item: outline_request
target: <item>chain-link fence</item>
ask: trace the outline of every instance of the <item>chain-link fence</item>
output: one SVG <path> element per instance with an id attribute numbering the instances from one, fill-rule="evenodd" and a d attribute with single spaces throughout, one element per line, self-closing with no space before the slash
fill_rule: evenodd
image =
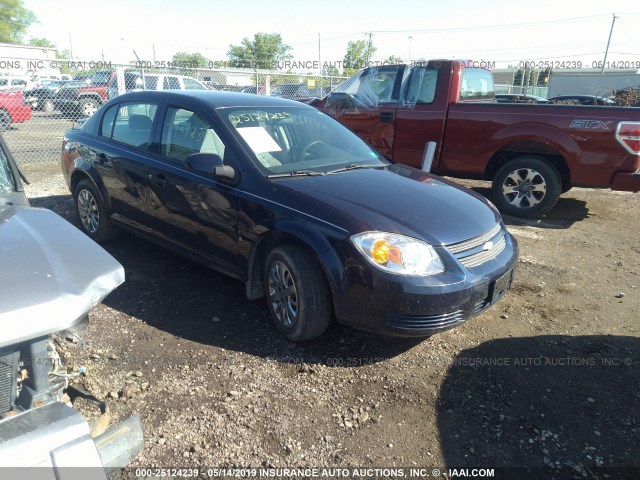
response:
<path id="1" fill-rule="evenodd" d="M 136 65 L 115 65 L 109 62 L 68 62 L 64 64 L 57 60 L 57 68 L 38 78 L 23 77 L 19 85 L 0 85 L 0 130 L 19 165 L 55 163 L 59 161 L 63 135 L 65 131 L 73 126 L 75 120 L 89 116 L 108 100 L 125 92 L 143 90 L 205 89 L 238 92 L 249 94 L 268 95 L 297 100 L 324 96 L 343 81 L 346 77 L 306 74 L 296 74 L 250 69 L 209 69 L 154 65 L 150 62 L 140 62 Z M 66 75 L 59 70 L 70 72 Z"/>

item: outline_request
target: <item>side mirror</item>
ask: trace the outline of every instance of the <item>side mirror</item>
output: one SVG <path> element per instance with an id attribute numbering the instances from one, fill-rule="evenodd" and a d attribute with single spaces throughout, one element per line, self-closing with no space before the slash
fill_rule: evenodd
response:
<path id="1" fill-rule="evenodd" d="M 185 161 L 187 167 L 196 171 L 220 177 L 230 178 L 233 179 L 235 175 L 234 169 L 228 165 L 224 165 L 222 159 L 219 155 L 210 153 L 195 153 L 188 156 Z"/>

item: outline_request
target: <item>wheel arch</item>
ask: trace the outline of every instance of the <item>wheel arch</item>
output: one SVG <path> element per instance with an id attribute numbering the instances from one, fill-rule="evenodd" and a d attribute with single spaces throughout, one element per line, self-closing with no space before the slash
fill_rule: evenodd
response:
<path id="1" fill-rule="evenodd" d="M 492 179 L 497 171 L 505 164 L 511 161 L 524 156 L 534 157 L 546 162 L 557 169 L 561 178 L 563 190 L 571 187 L 572 183 L 570 166 L 562 152 L 550 145 L 540 141 L 535 141 L 526 140 L 522 141 L 515 141 L 504 146 L 493 155 L 487 165 L 484 173 L 486 178 Z"/>
<path id="2" fill-rule="evenodd" d="M 342 270 L 341 263 L 337 254 L 326 237 L 310 228 L 295 222 L 286 221 L 278 224 L 277 228 L 262 235 L 254 245 L 248 257 L 245 287 L 247 298 L 251 300 L 260 298 L 266 295 L 263 280 L 263 271 L 269 252 L 278 246 L 293 244 L 303 248 L 317 262 L 330 290 L 332 306 L 334 304 L 336 288 L 343 282 L 340 274 Z"/>
<path id="3" fill-rule="evenodd" d="M 97 175 L 92 175 L 89 169 L 81 168 L 77 168 L 89 162 L 80 158 L 76 159 L 76 160 L 76 168 L 71 175 L 69 182 L 71 192 L 74 197 L 77 186 L 82 180 L 87 179 L 93 183 L 97 190 L 99 192 L 106 207 L 110 209 L 111 205 L 110 198 L 106 188 Z"/>

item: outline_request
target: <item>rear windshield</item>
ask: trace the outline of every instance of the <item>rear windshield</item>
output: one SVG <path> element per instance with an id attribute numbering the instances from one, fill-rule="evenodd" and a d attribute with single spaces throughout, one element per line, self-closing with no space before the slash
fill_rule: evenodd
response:
<path id="1" fill-rule="evenodd" d="M 495 97 L 493 78 L 491 72 L 483 69 L 469 68 L 464 68 L 462 71 L 462 78 L 459 99 L 462 100 L 493 100 Z"/>

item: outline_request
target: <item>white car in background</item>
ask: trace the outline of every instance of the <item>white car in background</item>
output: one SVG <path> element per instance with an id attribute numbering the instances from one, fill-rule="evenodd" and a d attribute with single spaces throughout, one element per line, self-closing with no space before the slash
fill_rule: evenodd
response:
<path id="1" fill-rule="evenodd" d="M 124 74 L 124 79 L 125 91 L 118 91 L 118 83 L 117 76 L 113 78 L 108 87 L 108 98 L 110 99 L 120 94 L 134 91 L 151 90 L 208 90 L 208 88 L 198 80 L 191 77 L 179 75 L 167 74 L 145 73 L 143 82 L 143 76 L 140 72 L 126 71 Z"/>

